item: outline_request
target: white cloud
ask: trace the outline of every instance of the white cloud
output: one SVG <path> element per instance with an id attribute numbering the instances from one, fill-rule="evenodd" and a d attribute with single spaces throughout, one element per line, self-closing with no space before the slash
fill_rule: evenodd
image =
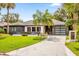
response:
<path id="1" fill-rule="evenodd" d="M 49 6 L 61 6 L 61 3 L 53 3 Z"/>

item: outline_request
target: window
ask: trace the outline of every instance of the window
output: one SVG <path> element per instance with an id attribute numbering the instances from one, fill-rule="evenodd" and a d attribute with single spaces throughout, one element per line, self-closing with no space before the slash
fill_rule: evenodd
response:
<path id="1" fill-rule="evenodd" d="M 32 27 L 32 32 L 35 32 L 35 27 Z"/>
<path id="2" fill-rule="evenodd" d="M 16 31 L 16 27 L 12 27 L 12 31 Z"/>
<path id="3" fill-rule="evenodd" d="M 41 27 L 37 27 L 37 31 L 40 32 L 41 31 Z"/>
<path id="4" fill-rule="evenodd" d="M 31 32 L 31 27 L 27 27 L 27 32 Z"/>

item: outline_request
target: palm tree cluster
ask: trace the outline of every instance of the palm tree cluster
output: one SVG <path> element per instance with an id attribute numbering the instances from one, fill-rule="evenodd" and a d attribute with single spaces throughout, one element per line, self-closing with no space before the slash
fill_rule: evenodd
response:
<path id="1" fill-rule="evenodd" d="M 43 12 L 42 12 L 38 10 L 37 10 L 35 14 L 33 14 L 34 24 L 37 25 L 41 23 L 45 25 L 51 26 L 52 25 L 53 25 L 52 17 L 53 18 L 52 14 L 48 12 L 48 9 L 46 10 Z"/>
<path id="2" fill-rule="evenodd" d="M 10 23 L 20 22 L 24 22 L 19 19 L 19 14 L 15 13 L 9 13 L 8 17 L 9 15 L 9 20 L 8 18 L 9 22 Z M 6 15 L 2 15 L 1 20 L 3 22 L 7 22 L 7 15 L 5 14 Z"/>
<path id="3" fill-rule="evenodd" d="M 58 10 L 53 14 L 53 18 L 57 20 L 63 21 L 64 22 L 67 17 L 67 15 L 64 9 L 62 8 L 58 8 Z"/>
<path id="4" fill-rule="evenodd" d="M 0 3 L 0 10 L 4 8 L 6 8 L 7 12 L 6 21 L 7 19 L 7 33 L 9 33 L 9 15 L 10 9 L 14 9 L 15 7 L 15 3 Z"/>
<path id="5" fill-rule="evenodd" d="M 77 26 L 76 28 L 77 24 L 79 24 L 79 3 L 66 3 L 62 4 L 62 7 L 57 10 L 54 15 L 54 18 L 58 20 L 64 21 L 67 26 L 73 25 L 72 26 L 74 31 L 75 29 L 76 31 Z"/>

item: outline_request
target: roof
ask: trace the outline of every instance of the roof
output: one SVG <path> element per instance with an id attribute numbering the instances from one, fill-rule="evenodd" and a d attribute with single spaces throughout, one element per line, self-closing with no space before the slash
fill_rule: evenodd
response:
<path id="1" fill-rule="evenodd" d="M 24 22 L 25 25 L 35 25 L 33 22 L 33 20 L 28 21 Z M 44 24 L 40 24 L 38 25 L 42 25 Z"/>
<path id="2" fill-rule="evenodd" d="M 29 20 L 31 21 L 22 22 L 10 23 L 9 24 L 10 25 L 17 25 L 21 26 L 30 25 L 34 25 L 33 20 Z M 52 20 L 55 26 L 56 25 L 65 25 L 65 23 L 57 20 L 52 19 Z M 7 24 L 6 22 L 0 22 L 0 26 L 6 26 Z M 44 24 L 40 24 L 38 25 L 42 25 Z"/>
<path id="3" fill-rule="evenodd" d="M 0 26 L 4 26 L 8 24 L 5 22 L 0 22 Z"/>
<path id="4" fill-rule="evenodd" d="M 52 21 L 54 24 L 55 25 L 65 25 L 65 23 L 61 21 L 52 19 Z M 23 24 L 28 25 L 34 25 L 33 22 L 33 20 L 29 20 L 31 21 L 27 21 Z M 38 25 L 42 25 L 44 24 L 40 24 Z"/>
<path id="5" fill-rule="evenodd" d="M 57 20 L 53 20 L 54 25 L 65 25 L 65 23 L 61 21 Z"/>

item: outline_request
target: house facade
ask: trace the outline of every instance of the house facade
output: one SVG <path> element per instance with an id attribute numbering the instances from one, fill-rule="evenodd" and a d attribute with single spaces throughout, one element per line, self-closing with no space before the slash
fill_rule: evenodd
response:
<path id="1" fill-rule="evenodd" d="M 9 24 L 9 33 L 16 34 L 20 34 L 24 32 L 28 32 L 30 34 L 37 34 L 38 32 L 41 33 L 48 33 L 50 35 L 66 35 L 68 31 L 67 26 L 66 28 L 65 23 L 57 20 L 53 20 L 54 25 L 53 25 L 49 27 L 46 25 L 40 24 L 36 26 L 37 25 L 33 24 L 33 20 L 31 20 L 26 22 L 20 23 L 21 22 L 13 23 Z M 0 25 L 0 27 L 4 29 L 6 32 L 7 30 L 7 23 L 1 22 Z"/>

